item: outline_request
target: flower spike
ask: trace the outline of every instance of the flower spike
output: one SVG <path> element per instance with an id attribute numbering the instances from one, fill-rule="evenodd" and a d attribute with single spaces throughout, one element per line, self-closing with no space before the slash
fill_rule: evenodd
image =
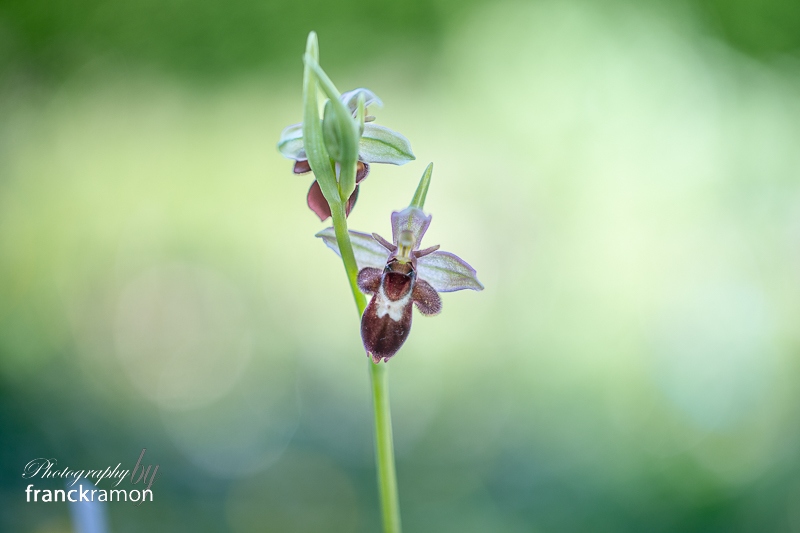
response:
<path id="1" fill-rule="evenodd" d="M 310 32 L 304 59 L 304 123 L 291 125 L 283 130 L 277 147 L 284 157 L 295 161 L 293 171 L 296 175 L 312 171 L 316 180 L 308 193 L 307 204 L 323 220 L 330 218 L 330 203 L 343 204 L 347 215 L 354 206 L 358 195 L 359 184 L 368 176 L 371 162 L 401 165 L 415 158 L 409 142 L 404 136 L 388 128 L 372 123 L 375 117 L 367 116 L 368 105 L 382 105 L 381 100 L 371 90 L 360 88 L 340 94 L 320 65 L 316 33 Z M 320 121 L 317 94 L 321 89 L 328 98 Z"/>

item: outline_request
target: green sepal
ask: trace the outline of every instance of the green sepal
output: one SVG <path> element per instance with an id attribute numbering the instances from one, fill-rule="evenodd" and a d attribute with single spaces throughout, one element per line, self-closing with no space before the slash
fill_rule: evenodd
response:
<path id="1" fill-rule="evenodd" d="M 281 154 L 288 159 L 299 160 L 306 159 L 306 155 L 303 140 L 303 124 L 294 124 L 285 128 L 282 132 L 277 146 Z"/>
<path id="2" fill-rule="evenodd" d="M 366 123 L 360 140 L 359 153 L 364 161 L 370 163 L 386 163 L 398 165 L 404 164 L 415 159 L 410 143 L 403 135 L 388 128 L 372 123 Z"/>
<path id="3" fill-rule="evenodd" d="M 349 235 L 352 248 L 359 270 L 367 267 L 380 268 L 382 269 L 386 264 L 390 252 L 382 246 L 369 234 L 349 230 Z M 330 227 L 317 233 L 315 236 L 322 239 L 327 246 L 334 251 L 337 255 L 341 255 L 339 244 L 337 240 L 334 228 Z"/>

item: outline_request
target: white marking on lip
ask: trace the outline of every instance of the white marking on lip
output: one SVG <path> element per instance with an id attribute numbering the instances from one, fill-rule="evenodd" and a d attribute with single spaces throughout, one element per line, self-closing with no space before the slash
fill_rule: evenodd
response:
<path id="1" fill-rule="evenodd" d="M 381 284 L 377 297 L 376 314 L 378 318 L 382 318 L 388 314 L 391 319 L 396 322 L 400 321 L 402 319 L 406 306 L 410 304 L 412 290 L 409 290 L 405 296 L 399 300 L 395 301 L 390 300 L 385 294 L 383 286 Z"/>

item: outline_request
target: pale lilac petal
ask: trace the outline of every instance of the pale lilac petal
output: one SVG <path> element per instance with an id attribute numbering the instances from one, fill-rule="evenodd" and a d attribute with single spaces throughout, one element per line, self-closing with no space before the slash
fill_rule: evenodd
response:
<path id="1" fill-rule="evenodd" d="M 349 231 L 350 238 L 357 264 L 359 270 L 369 267 L 384 269 L 390 253 L 382 246 L 370 235 L 353 231 Z M 325 244 L 337 254 L 341 256 L 335 234 L 334 228 L 330 227 L 316 234 L 316 237 L 322 238 Z"/>
<path id="2" fill-rule="evenodd" d="M 397 245 L 399 236 L 401 232 L 407 230 L 411 232 L 414 237 L 414 244 L 413 249 L 418 249 L 421 241 L 431 221 L 431 215 L 426 216 L 421 209 L 414 207 L 409 207 L 401 211 L 392 213 L 391 217 L 393 240 L 394 244 Z"/>
<path id="3" fill-rule="evenodd" d="M 376 233 L 372 233 L 372 237 L 380 244 L 389 251 L 393 252 L 397 251 L 397 247 Z"/>
<path id="4" fill-rule="evenodd" d="M 288 159 L 299 160 L 303 160 L 307 158 L 304 148 L 303 141 L 302 124 L 295 124 L 287 127 L 282 131 L 280 139 L 277 146 L 282 155 Z"/>
<path id="5" fill-rule="evenodd" d="M 440 248 L 440 245 L 434 245 L 436 246 L 429 247 L 423 250 L 418 250 L 413 252 L 413 256 L 416 258 L 420 258 L 430 254 L 436 251 Z"/>
<path id="6" fill-rule="evenodd" d="M 449 292 L 466 289 L 483 290 L 483 285 L 478 281 L 475 270 L 461 258 L 449 252 L 437 251 L 417 259 L 417 274 L 419 279 L 423 279 L 439 292 Z"/>

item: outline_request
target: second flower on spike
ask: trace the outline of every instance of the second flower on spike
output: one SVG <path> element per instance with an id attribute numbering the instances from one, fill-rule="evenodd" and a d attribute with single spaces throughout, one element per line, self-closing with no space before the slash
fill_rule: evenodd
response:
<path id="1" fill-rule="evenodd" d="M 359 183 L 368 177 L 371 163 L 380 163 L 400 165 L 415 159 L 409 142 L 403 135 L 388 128 L 373 123 L 374 117 L 366 116 L 363 129 L 360 133 L 356 174 L 356 186 L 345 206 L 345 210 L 348 215 L 356 203 L 359 191 Z M 295 161 L 293 169 L 294 174 L 305 174 L 312 171 L 303 143 L 303 124 L 292 124 L 284 129 L 278 144 L 278 148 L 283 156 Z M 363 97 L 365 108 L 372 104 L 381 106 L 382 102 L 371 90 L 360 88 L 342 94 L 339 99 L 351 111 L 354 121 L 357 114 L 359 97 Z M 331 216 L 330 207 L 322 192 L 319 184 L 315 179 L 307 195 L 307 205 L 323 221 Z M 339 166 L 336 160 L 335 154 L 331 154 L 332 162 L 335 166 L 337 180 L 339 175 Z M 336 122 L 336 117 L 331 113 L 326 116 L 328 123 Z"/>

